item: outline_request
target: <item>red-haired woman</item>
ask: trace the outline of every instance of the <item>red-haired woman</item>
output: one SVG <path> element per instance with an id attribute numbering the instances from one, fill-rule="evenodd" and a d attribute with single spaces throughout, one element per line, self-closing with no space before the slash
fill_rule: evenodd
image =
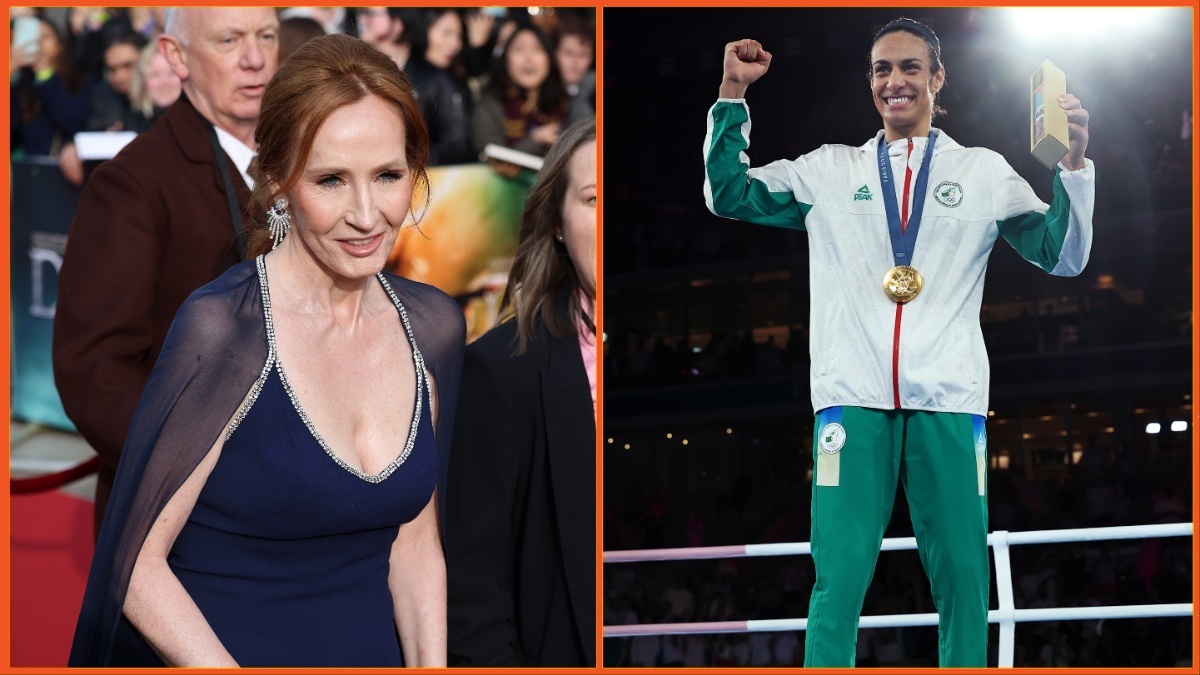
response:
<path id="1" fill-rule="evenodd" d="M 439 456 L 448 451 L 466 326 L 454 300 L 437 290 L 381 271 L 412 204 L 412 191 L 427 191 L 428 139 L 412 87 L 391 59 L 348 35 L 329 35 L 310 40 L 285 62 L 265 89 L 256 133 L 255 201 L 268 210 L 269 229 L 251 232 L 247 260 L 193 294 L 178 313 L 131 426 L 100 537 L 71 658 L 72 665 L 165 663 L 174 666 L 441 666 L 446 659 L 445 568 L 436 514 Z"/>

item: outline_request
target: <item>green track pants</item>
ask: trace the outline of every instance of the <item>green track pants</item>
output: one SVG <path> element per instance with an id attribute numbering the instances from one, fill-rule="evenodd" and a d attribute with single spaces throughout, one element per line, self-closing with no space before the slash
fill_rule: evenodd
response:
<path id="1" fill-rule="evenodd" d="M 806 629 L 805 666 L 854 666 L 860 613 L 894 503 L 897 480 L 903 482 L 921 560 L 931 583 L 933 600 L 939 615 L 939 662 L 942 667 L 985 667 L 990 568 L 987 544 L 986 439 L 983 417 L 968 414 L 834 407 L 819 412 L 814 431 L 814 464 L 811 543 L 817 573 Z"/>

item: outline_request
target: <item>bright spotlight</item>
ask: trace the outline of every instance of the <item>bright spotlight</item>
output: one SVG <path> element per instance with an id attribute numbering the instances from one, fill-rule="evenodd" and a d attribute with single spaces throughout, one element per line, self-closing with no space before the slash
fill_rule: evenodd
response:
<path id="1" fill-rule="evenodd" d="M 1116 31 L 1126 32 L 1142 28 L 1162 15 L 1161 8 L 1068 7 L 1048 8 L 1028 7 L 1008 10 L 1010 24 L 1018 34 L 1037 39 L 1061 37 L 1068 30 L 1073 36 L 1092 37 Z"/>
<path id="2" fill-rule="evenodd" d="M 1187 421 L 1173 421 L 1170 428 L 1172 432 L 1179 432 L 1186 431 L 1188 427 Z"/>
<path id="3" fill-rule="evenodd" d="M 1146 434 L 1156 434 L 1160 433 L 1161 429 L 1161 425 L 1155 422 L 1147 424 L 1146 429 Z"/>

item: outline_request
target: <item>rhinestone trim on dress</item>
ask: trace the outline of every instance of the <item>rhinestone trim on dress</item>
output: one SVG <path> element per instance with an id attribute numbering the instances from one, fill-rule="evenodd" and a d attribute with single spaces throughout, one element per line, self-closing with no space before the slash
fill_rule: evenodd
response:
<path id="1" fill-rule="evenodd" d="M 422 411 L 426 374 L 422 355 L 416 343 L 406 310 L 383 275 L 379 273 L 377 277 L 398 311 L 411 346 L 416 374 L 416 393 L 413 416 L 406 445 L 398 457 L 377 474 L 367 474 L 349 465 L 333 451 L 313 425 L 298 399 L 276 354 L 276 348 L 272 314 L 264 258 L 260 255 L 257 260 L 258 271 L 263 299 L 263 309 L 269 346 L 268 359 L 262 374 L 254 386 L 246 403 L 238 413 L 226 437 L 226 441 L 244 417 L 258 395 L 273 364 L 279 373 L 282 384 L 294 408 L 313 437 L 328 456 L 346 471 L 369 483 L 377 484 L 386 479 L 407 460 L 415 444 Z"/>
<path id="2" fill-rule="evenodd" d="M 273 333 L 273 324 L 270 317 L 270 301 L 266 281 L 264 255 L 259 255 L 256 260 L 264 312 L 264 317 L 268 340 L 268 356 L 260 375 L 252 387 L 246 400 L 236 414 L 224 438 L 226 443 L 243 420 L 257 399 L 275 361 L 275 343 Z"/>

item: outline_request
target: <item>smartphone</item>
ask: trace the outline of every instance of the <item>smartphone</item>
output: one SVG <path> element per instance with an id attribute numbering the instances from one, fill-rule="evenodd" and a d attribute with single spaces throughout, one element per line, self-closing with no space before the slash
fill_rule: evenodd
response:
<path id="1" fill-rule="evenodd" d="M 18 17 L 15 21 L 13 32 L 13 43 L 29 58 L 34 58 L 39 50 L 40 22 L 36 17 Z"/>
<path id="2" fill-rule="evenodd" d="M 492 6 L 483 7 L 479 10 L 482 14 L 489 15 L 497 19 L 502 19 L 506 17 L 508 9 L 504 7 Z"/>

